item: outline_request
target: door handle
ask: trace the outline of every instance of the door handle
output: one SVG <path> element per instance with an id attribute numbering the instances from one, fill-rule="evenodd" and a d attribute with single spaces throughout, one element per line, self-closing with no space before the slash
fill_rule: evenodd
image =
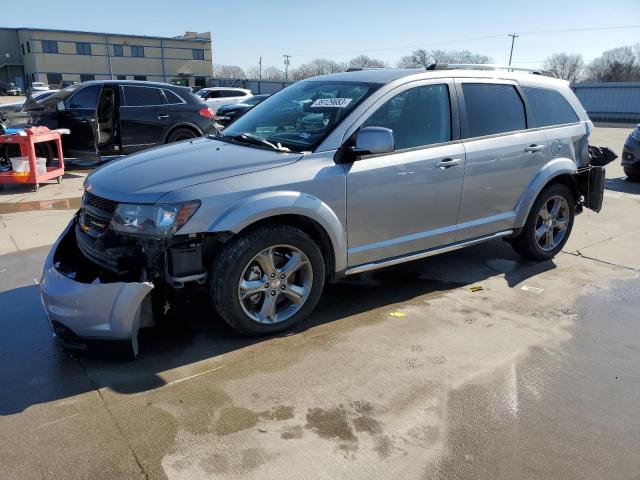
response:
<path id="1" fill-rule="evenodd" d="M 455 166 L 459 165 L 461 163 L 461 159 L 454 159 L 448 158 L 440 161 L 436 163 L 436 166 L 441 169 L 446 169 Z"/>
<path id="2" fill-rule="evenodd" d="M 536 144 L 532 144 L 524 149 L 525 152 L 532 153 L 540 151 L 545 149 L 545 145 Z"/>
<path id="3" fill-rule="evenodd" d="M 169 118 L 169 115 L 168 114 L 165 114 L 161 115 L 157 115 L 156 117 L 158 120 L 167 119 Z"/>

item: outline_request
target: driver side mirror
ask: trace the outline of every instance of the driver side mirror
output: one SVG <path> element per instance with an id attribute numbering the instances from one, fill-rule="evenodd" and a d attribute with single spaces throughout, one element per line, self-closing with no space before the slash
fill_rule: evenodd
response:
<path id="1" fill-rule="evenodd" d="M 56 110 L 59 111 L 65 111 L 66 109 L 65 105 L 63 101 L 59 101 L 56 105 Z"/>
<path id="2" fill-rule="evenodd" d="M 395 150 L 395 141 L 393 132 L 390 128 L 370 126 L 360 129 L 356 135 L 355 146 L 351 150 L 356 156 L 390 153 Z"/>

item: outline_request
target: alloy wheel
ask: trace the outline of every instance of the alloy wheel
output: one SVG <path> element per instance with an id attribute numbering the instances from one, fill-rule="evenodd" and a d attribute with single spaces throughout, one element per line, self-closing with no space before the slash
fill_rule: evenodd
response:
<path id="1" fill-rule="evenodd" d="M 276 245 L 267 248 L 256 254 L 245 267 L 238 286 L 238 298 L 243 311 L 253 320 L 260 323 L 272 324 L 285 321 L 290 318 L 301 309 L 310 294 L 313 282 L 313 272 L 310 261 L 300 249 L 289 245 Z"/>
<path id="2" fill-rule="evenodd" d="M 546 252 L 550 251 L 557 247 L 565 238 L 570 221 L 570 208 L 566 199 L 563 196 L 557 195 L 548 199 L 543 205 L 537 217 L 535 231 L 535 239 L 540 249 Z"/>

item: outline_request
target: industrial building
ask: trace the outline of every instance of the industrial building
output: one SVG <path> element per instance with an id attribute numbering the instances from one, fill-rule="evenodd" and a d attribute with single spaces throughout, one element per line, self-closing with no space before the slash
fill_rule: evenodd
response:
<path id="1" fill-rule="evenodd" d="M 191 86 L 205 86 L 208 78 L 212 76 L 211 32 L 199 33 L 187 32 L 183 35 L 172 38 L 46 29 L 20 28 L 0 28 L 0 82 L 12 82 L 24 88 L 36 81 L 46 83 L 53 87 L 58 86 L 64 80 L 84 81 L 106 79 L 120 79 L 170 82 Z"/>

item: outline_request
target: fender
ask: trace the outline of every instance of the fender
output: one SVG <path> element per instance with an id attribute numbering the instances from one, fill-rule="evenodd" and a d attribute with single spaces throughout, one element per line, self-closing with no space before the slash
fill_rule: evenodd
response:
<path id="1" fill-rule="evenodd" d="M 342 272 L 347 269 L 347 247 L 346 232 L 338 216 L 326 203 L 316 197 L 305 193 L 293 191 L 273 191 L 252 195 L 230 207 L 219 215 L 208 227 L 208 232 L 222 232 L 227 231 L 238 233 L 255 222 L 271 217 L 281 215 L 298 215 L 314 220 L 321 225 L 328 235 L 334 250 L 336 274 Z"/>
<path id="2" fill-rule="evenodd" d="M 516 218 L 514 224 L 514 228 L 522 228 L 536 199 L 547 184 L 557 177 L 564 174 L 570 174 L 572 175 L 577 173 L 577 165 L 572 159 L 564 158 L 556 158 L 546 164 L 534 177 L 516 206 L 515 210 L 516 214 Z"/>

